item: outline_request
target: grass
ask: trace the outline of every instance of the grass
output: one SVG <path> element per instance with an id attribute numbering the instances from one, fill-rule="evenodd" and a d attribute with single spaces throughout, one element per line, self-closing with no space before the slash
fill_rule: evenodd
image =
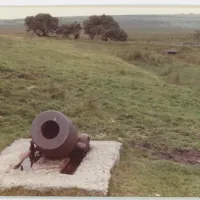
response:
<path id="1" fill-rule="evenodd" d="M 181 52 L 172 58 L 162 54 L 163 50 L 170 47 L 166 45 L 156 46 L 146 44 L 103 42 L 79 40 L 79 41 L 55 39 L 31 38 L 24 36 L 10 36 L 0 35 L 0 42 L 0 126 L 0 151 L 19 137 L 28 137 L 32 120 L 40 112 L 51 109 L 62 112 L 71 119 L 81 132 L 85 132 L 91 135 L 94 140 L 116 140 L 123 143 L 120 161 L 112 173 L 108 196 L 200 196 L 200 185 L 199 166 L 183 164 L 161 159 L 153 159 L 149 151 L 135 148 L 134 143 L 148 143 L 161 150 L 164 146 L 170 149 L 177 148 L 184 148 L 189 149 L 200 148 L 199 137 L 200 122 L 199 77 L 200 70 L 198 66 L 199 60 L 198 55 L 200 51 L 198 48 L 177 48 Z M 30 191 L 22 188 L 13 188 L 9 190 L 0 191 L 0 195 L 70 195 L 74 196 L 85 195 L 99 195 L 95 193 L 89 194 L 87 192 L 74 189 L 70 190 L 45 192 Z"/>

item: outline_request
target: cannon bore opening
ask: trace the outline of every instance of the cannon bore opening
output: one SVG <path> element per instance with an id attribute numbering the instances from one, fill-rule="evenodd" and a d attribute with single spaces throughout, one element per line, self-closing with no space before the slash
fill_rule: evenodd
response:
<path id="1" fill-rule="evenodd" d="M 44 123 L 43 124 L 41 127 L 41 132 L 44 137 L 44 138 L 48 139 L 52 139 L 56 137 L 59 133 L 59 126 L 55 121 L 51 120 L 50 120 L 48 121 L 47 121 Z"/>

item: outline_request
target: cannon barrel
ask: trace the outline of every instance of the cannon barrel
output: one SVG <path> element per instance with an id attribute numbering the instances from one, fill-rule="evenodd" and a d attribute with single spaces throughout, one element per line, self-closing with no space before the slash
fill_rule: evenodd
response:
<path id="1" fill-rule="evenodd" d="M 55 111 L 45 111 L 40 114 L 33 120 L 30 132 L 32 139 L 34 143 L 40 150 L 43 153 L 44 157 L 51 159 L 61 159 L 67 157 L 73 151 L 77 144 L 78 138 L 77 132 L 76 129 L 71 120 L 69 120 L 66 116 L 59 112 Z"/>

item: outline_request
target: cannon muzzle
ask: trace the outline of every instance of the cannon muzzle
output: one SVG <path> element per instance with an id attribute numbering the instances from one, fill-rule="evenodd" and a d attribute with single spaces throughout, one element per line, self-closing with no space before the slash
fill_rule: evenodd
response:
<path id="1" fill-rule="evenodd" d="M 38 115 L 33 121 L 30 132 L 32 139 L 34 143 L 42 153 L 44 157 L 51 159 L 61 159 L 67 157 L 76 147 L 78 141 L 78 137 L 76 129 L 71 120 L 69 120 L 66 116 L 59 112 L 55 111 L 45 111 Z"/>

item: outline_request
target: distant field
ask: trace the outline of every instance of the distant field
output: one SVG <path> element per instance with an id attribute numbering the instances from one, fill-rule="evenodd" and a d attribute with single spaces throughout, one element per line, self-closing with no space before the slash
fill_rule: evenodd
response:
<path id="1" fill-rule="evenodd" d="M 123 16 L 121 15 L 117 16 L 113 16 L 120 24 L 123 28 L 138 27 L 142 28 L 155 30 L 155 28 L 159 30 L 161 29 L 159 28 L 175 28 L 192 29 L 196 29 L 199 23 L 200 26 L 200 15 L 194 15 L 190 14 L 192 15 L 131 15 Z M 0 25 L 10 25 L 23 24 L 24 20 L 22 19 L 8 20 L 4 19 L 6 20 L 0 20 Z M 61 21 L 61 23 L 63 23 L 67 21 L 76 21 L 81 22 L 87 18 L 88 17 L 83 17 L 79 16 L 81 17 L 59 17 Z"/>
<path id="2" fill-rule="evenodd" d="M 172 42 L 181 42 L 181 41 L 190 43 L 196 43 L 193 37 L 195 30 L 200 29 L 200 15 L 160 15 L 156 16 L 152 15 L 134 15 L 130 16 L 113 16 L 119 22 L 120 26 L 126 30 L 129 35 L 129 40 L 151 42 L 149 41 Z M 24 19 L 17 19 L 15 20 L 0 20 L 0 33 L 11 34 L 15 33 L 18 34 L 25 34 L 24 23 Z M 63 23 L 73 21 L 71 22 L 77 21 L 81 23 L 88 17 L 60 17 L 60 22 Z M 85 38 L 85 36 L 82 37 Z"/>
<path id="3" fill-rule="evenodd" d="M 108 196 L 200 196 L 200 173 L 199 169 L 200 151 L 200 78 L 200 47 L 174 46 L 170 43 L 199 43 L 193 37 L 193 32 L 198 21 L 198 16 L 189 15 L 188 17 L 180 16 L 129 16 L 123 16 L 119 17 L 121 25 L 130 33 L 131 40 L 126 42 L 104 42 L 99 40 L 91 41 L 84 35 L 78 41 L 58 38 L 42 38 L 29 36 L 23 32 L 23 25 L 19 23 L 15 26 L 10 21 L 10 25 L 2 25 L 0 37 L 0 126 L 0 151 L 17 138 L 28 137 L 31 123 L 35 116 L 42 111 L 53 109 L 62 112 L 74 122 L 80 132 L 85 132 L 91 135 L 94 140 L 114 140 L 122 142 L 123 146 L 120 161 L 112 173 Z M 98 194 L 77 190 L 57 190 L 46 192 L 29 191 L 22 188 L 13 188 L 9 190 L 0 191 L 0 195 L 59 195 L 63 196 L 70 195 L 77 196 Z M 163 50 L 174 47 L 178 51 L 177 55 L 171 56 L 163 54 Z M 182 21 L 182 28 L 175 26 L 178 22 Z M 150 23 L 159 28 L 153 30 L 153 25 L 149 28 Z M 145 22 L 136 28 L 139 22 Z"/>

